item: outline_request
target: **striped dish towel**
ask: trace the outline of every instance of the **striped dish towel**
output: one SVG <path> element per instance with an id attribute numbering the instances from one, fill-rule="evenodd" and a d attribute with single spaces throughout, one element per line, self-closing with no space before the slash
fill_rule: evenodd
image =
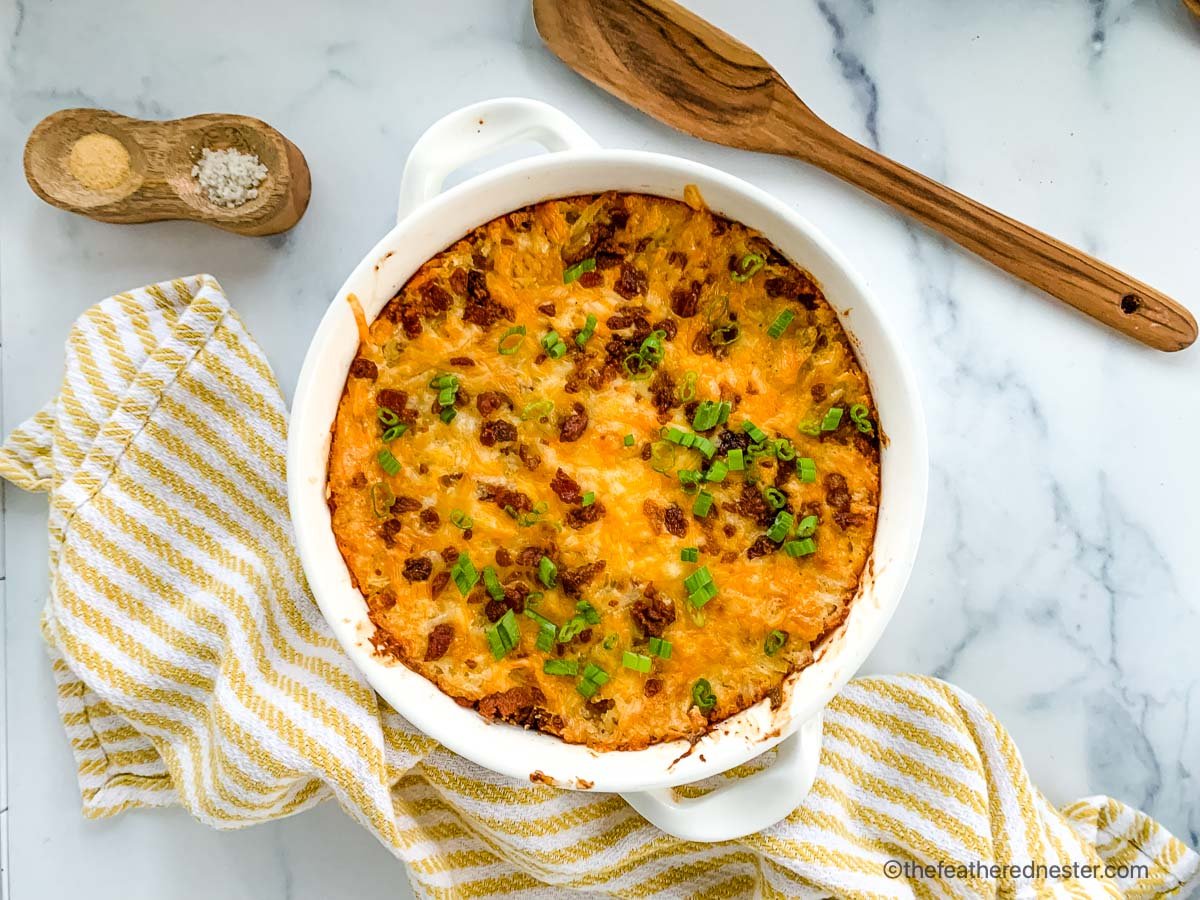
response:
<path id="1" fill-rule="evenodd" d="M 0 474 L 21 488 L 49 493 L 49 593 L 43 623 L 65 728 L 75 752 L 85 816 L 105 817 L 133 807 L 180 804 L 206 825 L 230 829 L 299 812 L 332 798 L 407 864 L 416 894 L 432 897 L 603 895 L 681 897 L 1183 896 L 1200 882 L 1200 857 L 1147 817 L 1114 800 L 1094 796 L 1057 811 L 1031 784 L 1015 747 L 997 721 L 975 699 L 938 680 L 909 676 L 859 679 L 848 686 L 827 711 L 820 772 L 811 795 L 784 823 L 742 840 L 714 846 L 682 842 L 655 830 L 615 795 L 576 793 L 510 780 L 458 758 L 414 730 L 373 693 L 340 650 L 307 591 L 293 545 L 285 498 L 285 406 L 268 364 L 210 276 L 195 276 L 111 297 L 84 313 L 71 333 L 61 393 L 9 437 L 0 454 Z M 752 773 L 761 760 L 720 777 Z"/>

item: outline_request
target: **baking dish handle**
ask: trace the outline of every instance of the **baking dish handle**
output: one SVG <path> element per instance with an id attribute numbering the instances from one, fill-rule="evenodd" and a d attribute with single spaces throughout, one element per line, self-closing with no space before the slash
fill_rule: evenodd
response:
<path id="1" fill-rule="evenodd" d="M 778 745 L 776 758 L 771 766 L 753 775 L 739 779 L 730 779 L 728 783 L 699 798 L 680 798 L 669 788 L 622 795 L 640 815 L 665 832 L 685 840 L 704 842 L 732 840 L 768 828 L 788 816 L 804 799 L 812 787 L 818 769 L 824 718 L 819 714 L 804 723 L 796 733 Z"/>
<path id="2" fill-rule="evenodd" d="M 523 141 L 533 141 L 552 151 L 598 149 L 598 144 L 579 125 L 559 110 L 542 102 L 521 98 L 500 98 L 480 102 L 448 114 L 428 128 L 413 147 L 403 171 L 398 204 L 398 221 L 441 191 L 446 178 L 458 168 L 505 146 Z"/>

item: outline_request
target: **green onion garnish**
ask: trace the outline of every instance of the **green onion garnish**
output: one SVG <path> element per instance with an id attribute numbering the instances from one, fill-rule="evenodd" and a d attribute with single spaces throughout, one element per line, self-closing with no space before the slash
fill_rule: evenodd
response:
<path id="1" fill-rule="evenodd" d="M 529 607 L 529 596 L 526 600 L 527 605 L 524 613 L 527 617 L 532 619 L 537 622 L 540 628 L 550 627 L 556 630 L 557 626 L 544 616 Z"/>
<path id="2" fill-rule="evenodd" d="M 519 640 L 519 628 L 514 612 L 509 608 L 496 624 L 486 630 L 487 639 L 494 658 L 499 659 L 515 648 Z"/>
<path id="3" fill-rule="evenodd" d="M 774 455 L 781 460 L 788 461 L 795 459 L 796 455 L 796 450 L 793 444 L 785 438 L 781 438 L 774 442 Z"/>
<path id="4" fill-rule="evenodd" d="M 583 678 L 593 682 L 599 686 L 603 685 L 609 681 L 609 676 L 606 671 L 593 663 L 589 663 L 585 668 L 583 674 Z"/>
<path id="5" fill-rule="evenodd" d="M 553 359 L 560 359 L 567 351 L 567 347 L 556 331 L 551 330 L 541 339 L 540 343 L 547 355 Z"/>
<path id="6" fill-rule="evenodd" d="M 453 509 L 449 517 L 452 525 L 464 531 L 473 527 L 473 519 L 460 509 Z"/>
<path id="7" fill-rule="evenodd" d="M 789 635 L 786 631 L 775 629 L 769 633 L 764 643 L 764 651 L 767 656 L 774 656 L 787 643 Z"/>
<path id="8" fill-rule="evenodd" d="M 650 461 L 652 469 L 663 474 L 674 464 L 676 453 L 674 445 L 664 440 L 654 442 L 651 446 L 651 457 Z"/>
<path id="9" fill-rule="evenodd" d="M 578 662 L 575 660 L 557 659 L 549 659 L 544 661 L 543 668 L 544 673 L 549 675 L 570 676 L 574 676 L 578 674 Z"/>
<path id="10" fill-rule="evenodd" d="M 706 459 L 711 459 L 716 450 L 716 446 L 712 441 L 705 437 L 697 435 L 692 445 L 693 448 L 699 451 L 704 455 Z"/>
<path id="11" fill-rule="evenodd" d="M 740 326 L 735 322 L 728 322 L 713 329 L 709 335 L 709 340 L 713 345 L 720 346 L 731 344 L 737 340 L 740 336 Z"/>
<path id="12" fill-rule="evenodd" d="M 448 424 L 457 416 L 457 410 L 452 406 L 447 406 L 439 411 L 439 417 L 443 423 Z"/>
<path id="13" fill-rule="evenodd" d="M 728 451 L 726 459 L 729 471 L 743 471 L 745 467 L 744 460 L 744 454 L 742 448 L 735 448 Z"/>
<path id="14" fill-rule="evenodd" d="M 395 440 L 404 434 L 407 430 L 407 425 L 403 423 L 399 423 L 388 428 L 384 431 L 381 437 L 382 442 L 389 443 Z"/>
<path id="15" fill-rule="evenodd" d="M 530 527 L 540 522 L 545 513 L 548 511 L 548 505 L 546 501 L 540 501 L 533 506 L 532 511 L 520 513 L 512 506 L 505 506 L 504 510 L 508 515 L 516 520 L 519 527 Z"/>
<path id="16" fill-rule="evenodd" d="M 595 493 L 592 491 L 588 491 L 582 495 L 581 506 L 586 507 L 593 505 L 595 501 Z"/>
<path id="17" fill-rule="evenodd" d="M 697 495 L 693 505 L 692 511 L 694 515 L 702 518 L 706 516 L 712 507 L 713 499 L 712 495 L 706 491 L 700 491 Z"/>
<path id="18" fill-rule="evenodd" d="M 577 346 L 584 347 L 594 334 L 597 323 L 596 315 L 588 314 L 585 321 L 585 325 L 576 336 L 575 339 Z"/>
<path id="19" fill-rule="evenodd" d="M 688 599 L 697 610 L 703 606 L 717 594 L 717 589 L 707 566 L 702 566 L 684 580 L 684 586 L 688 593 Z"/>
<path id="20" fill-rule="evenodd" d="M 607 635 L 603 642 L 604 649 L 611 650 L 615 648 L 618 642 L 618 636 L 616 633 Z"/>
<path id="21" fill-rule="evenodd" d="M 815 542 L 810 538 L 806 538 L 801 540 L 796 540 L 790 541 L 782 547 L 789 557 L 798 557 L 810 555 L 815 552 L 816 548 Z"/>
<path id="22" fill-rule="evenodd" d="M 588 625 L 596 625 L 600 623 L 600 616 L 598 612 L 590 602 L 586 600 L 579 600 L 576 605 L 576 612 L 583 617 Z"/>
<path id="23" fill-rule="evenodd" d="M 693 399 L 695 395 L 695 387 L 698 375 L 695 371 L 689 370 L 684 375 L 683 381 L 681 382 L 676 391 L 676 396 L 679 401 L 683 402 L 687 402 Z"/>
<path id="24" fill-rule="evenodd" d="M 573 282 L 579 278 L 582 274 L 596 270 L 596 262 L 595 258 L 587 258 L 565 269 L 563 273 L 563 283 L 568 284 Z"/>
<path id="25" fill-rule="evenodd" d="M 707 711 L 713 708 L 716 703 L 716 697 L 712 690 L 710 683 L 705 679 L 700 679 L 695 682 L 692 691 L 692 699 L 695 706 L 702 711 Z"/>
<path id="26" fill-rule="evenodd" d="M 729 470 L 728 466 L 724 461 L 716 460 L 711 465 L 705 477 L 708 482 L 723 482 Z"/>
<path id="27" fill-rule="evenodd" d="M 688 562 L 694 562 L 698 561 L 699 555 L 699 550 L 695 547 L 686 547 L 681 550 L 680 555 L 681 561 Z"/>
<path id="28" fill-rule="evenodd" d="M 555 407 L 552 401 L 548 400 L 542 400 L 529 403 L 525 406 L 520 415 L 522 420 L 528 420 L 532 418 L 541 418 L 546 416 L 553 412 Z"/>
<path id="29" fill-rule="evenodd" d="M 514 355 L 522 343 L 527 333 L 525 325 L 519 325 L 508 328 L 503 334 L 499 340 L 498 345 L 498 352 L 502 355 Z"/>
<path id="30" fill-rule="evenodd" d="M 787 500 L 786 495 L 774 487 L 769 487 L 765 492 L 765 497 L 769 505 L 774 509 L 780 509 L 786 505 Z"/>
<path id="31" fill-rule="evenodd" d="M 568 643 L 575 637 L 588 627 L 589 622 L 581 615 L 576 615 L 566 621 L 563 625 L 559 627 L 557 634 L 557 641 L 560 643 Z"/>
<path id="32" fill-rule="evenodd" d="M 655 637 L 651 637 L 649 641 L 649 650 L 652 656 L 656 656 L 662 659 L 667 659 L 671 658 L 672 644 L 669 640 Z"/>
<path id="33" fill-rule="evenodd" d="M 638 353 L 631 353 L 624 358 L 622 365 L 628 379 L 637 381 L 649 379 L 652 367 L 646 359 Z"/>
<path id="34" fill-rule="evenodd" d="M 790 532 L 794 523 L 794 519 L 793 515 L 785 510 L 781 510 L 776 516 L 774 521 L 766 533 L 768 538 L 776 543 L 783 542 Z"/>
<path id="35" fill-rule="evenodd" d="M 577 691 L 586 698 L 590 698 L 598 691 L 600 686 L 587 679 L 583 679 L 576 686 Z"/>
<path id="36" fill-rule="evenodd" d="M 810 420 L 806 420 L 797 425 L 797 430 L 803 434 L 811 436 L 819 436 L 821 432 L 821 427 L 820 423 Z"/>
<path id="37" fill-rule="evenodd" d="M 388 485 L 383 482 L 377 482 L 371 486 L 370 494 L 373 512 L 377 518 L 385 518 L 389 513 L 396 500 L 395 496 Z"/>
<path id="38" fill-rule="evenodd" d="M 484 567 L 482 575 L 485 587 L 489 595 L 495 600 L 502 600 L 504 597 L 504 588 L 499 579 L 498 574 L 495 568 L 491 566 Z"/>
<path id="39" fill-rule="evenodd" d="M 641 673 L 647 673 L 651 671 L 652 661 L 650 657 L 628 651 L 623 651 L 622 658 L 622 665 L 625 667 Z"/>
<path id="40" fill-rule="evenodd" d="M 699 490 L 699 484 L 702 478 L 701 473 L 695 470 L 685 469 L 681 469 L 676 473 L 682 489 L 688 494 L 692 494 Z"/>
<path id="41" fill-rule="evenodd" d="M 639 348 L 638 353 L 648 364 L 656 366 L 661 362 L 664 353 L 663 342 L 666 337 L 666 332 L 662 330 L 655 330 L 643 340 Z"/>
<path id="42" fill-rule="evenodd" d="M 862 404 L 854 404 L 849 409 L 850 419 L 860 432 L 869 436 L 874 435 L 874 428 L 869 418 L 869 411 L 866 405 Z"/>
<path id="43" fill-rule="evenodd" d="M 799 476 L 801 482 L 807 483 L 811 483 L 815 481 L 816 473 L 815 460 L 806 457 L 797 459 L 797 468 Z"/>
<path id="44" fill-rule="evenodd" d="M 429 382 L 429 387 L 439 390 L 450 388 L 457 389 L 459 382 L 458 377 L 452 373 L 439 373 Z"/>
<path id="45" fill-rule="evenodd" d="M 699 403 L 692 421 L 692 428 L 698 432 L 710 430 L 719 424 L 720 406 L 716 401 L 706 400 Z"/>
<path id="46" fill-rule="evenodd" d="M 394 476 L 398 474 L 401 468 L 401 464 L 389 450 L 385 448 L 378 451 L 376 459 L 383 471 L 390 476 Z"/>
<path id="47" fill-rule="evenodd" d="M 546 653 L 554 652 L 556 640 L 557 630 L 556 626 L 549 624 L 541 624 L 535 641 L 535 647 L 539 650 Z"/>
<path id="48" fill-rule="evenodd" d="M 462 596 L 466 596 L 478 581 L 479 575 L 468 555 L 464 553 L 460 553 L 450 571 L 451 577 Z"/>
<path id="49" fill-rule="evenodd" d="M 542 556 L 538 565 L 538 572 L 539 580 L 548 588 L 554 588 L 557 582 L 557 566 L 547 556 Z"/>
<path id="50" fill-rule="evenodd" d="M 389 427 L 398 424 L 399 420 L 398 415 L 392 409 L 385 407 L 378 407 L 377 412 L 377 416 L 380 422 Z"/>
<path id="51" fill-rule="evenodd" d="M 843 409 L 840 407 L 832 407 L 825 413 L 820 426 L 821 430 L 826 432 L 833 431 L 839 426 L 843 415 Z"/>
<path id="52" fill-rule="evenodd" d="M 796 527 L 795 533 L 797 537 L 802 538 L 810 537 L 814 534 L 819 522 L 818 516 L 813 515 L 803 517 Z"/>
<path id="53" fill-rule="evenodd" d="M 766 261 L 764 257 L 756 253 L 751 252 L 744 255 L 737 265 L 737 270 L 731 273 L 731 279 L 738 283 L 743 283 L 750 279 L 752 276 L 762 269 Z"/>
<path id="54" fill-rule="evenodd" d="M 766 434 L 750 420 L 744 420 L 741 426 L 743 432 L 749 435 L 752 441 L 759 443 L 766 441 Z"/>
<path id="55" fill-rule="evenodd" d="M 768 329 L 768 335 L 773 339 L 779 339 L 792 321 L 794 317 L 794 312 L 786 309 L 780 312 Z"/>
<path id="56" fill-rule="evenodd" d="M 631 433 L 624 436 L 623 443 L 625 447 L 630 447 L 634 445 L 636 440 L 634 435 Z"/>

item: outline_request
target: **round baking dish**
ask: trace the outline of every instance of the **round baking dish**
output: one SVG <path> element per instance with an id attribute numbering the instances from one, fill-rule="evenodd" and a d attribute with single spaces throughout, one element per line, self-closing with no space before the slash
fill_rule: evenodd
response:
<path id="1" fill-rule="evenodd" d="M 917 549 L 926 503 L 927 451 L 923 414 L 915 382 L 878 305 L 856 273 L 816 228 L 783 203 L 736 177 L 685 159 L 654 153 L 602 149 L 570 119 L 546 104 L 523 99 L 497 99 L 464 108 L 435 123 L 414 146 L 403 173 L 397 224 L 366 256 L 341 287 L 316 331 L 299 378 L 289 426 L 288 467 L 289 503 L 304 569 L 316 601 L 343 647 L 379 694 L 412 724 L 453 751 L 498 773 L 572 789 L 621 792 L 641 814 L 670 833 L 692 840 L 723 840 L 758 830 L 777 822 L 799 803 L 810 788 L 818 765 L 822 710 L 859 667 L 882 634 L 903 593 Z M 370 641 L 374 628 L 335 542 L 325 498 L 330 432 L 350 364 L 358 349 L 358 334 L 347 295 L 355 293 L 371 320 L 421 264 L 473 228 L 497 216 L 549 198 L 616 190 L 681 198 L 688 183 L 697 185 L 710 208 L 761 232 L 819 281 L 856 349 L 870 382 L 884 437 L 881 461 L 881 499 L 874 550 L 845 622 L 821 644 L 813 664 L 785 681 L 783 703 L 773 711 L 766 700 L 718 724 L 694 746 L 677 740 L 638 751 L 600 752 L 550 736 L 487 720 L 458 704 L 419 674 L 376 654 Z M 507 145 L 533 141 L 552 151 L 503 165 L 442 192 L 444 179 L 457 168 Z M 680 799 L 668 788 L 716 775 L 763 753 L 780 744 L 773 765 L 695 799 Z"/>

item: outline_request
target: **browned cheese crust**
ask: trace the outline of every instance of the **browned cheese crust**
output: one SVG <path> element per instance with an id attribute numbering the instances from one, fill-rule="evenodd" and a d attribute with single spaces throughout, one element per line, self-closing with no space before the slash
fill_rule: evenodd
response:
<path id="1" fill-rule="evenodd" d="M 690 186 L 686 203 L 640 194 L 604 194 L 546 201 L 488 222 L 422 265 L 374 321 L 354 360 L 333 428 L 328 490 L 336 541 L 376 623 L 375 647 L 426 677 L 465 707 L 603 751 L 703 735 L 713 724 L 769 696 L 777 701 L 786 675 L 812 662 L 814 646 L 845 618 L 872 549 L 880 490 L 878 428 L 867 379 L 820 287 L 757 232 L 710 212 Z M 777 338 L 768 333 L 783 312 L 793 315 Z M 697 561 L 681 559 L 683 548 L 697 548 Z"/>

